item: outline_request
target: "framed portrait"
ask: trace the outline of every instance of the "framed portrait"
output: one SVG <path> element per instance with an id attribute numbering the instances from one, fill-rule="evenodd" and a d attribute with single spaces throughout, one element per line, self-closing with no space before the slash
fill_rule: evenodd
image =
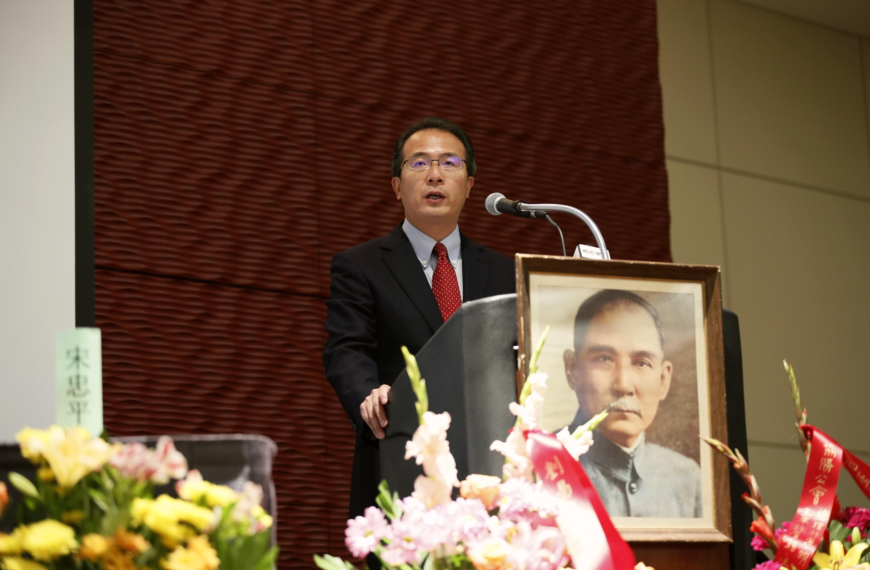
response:
<path id="1" fill-rule="evenodd" d="M 683 541 L 726 542 L 731 540 L 728 464 L 701 440 L 701 436 L 727 441 L 722 328 L 720 272 L 718 267 L 623 261 L 604 261 L 518 254 L 517 258 L 518 326 L 521 377 L 526 378 L 531 351 L 547 326 L 550 332 L 538 361 L 538 371 L 549 374 L 542 427 L 554 433 L 566 427 L 572 431 L 606 409 L 608 416 L 593 433 L 594 445 L 579 459 L 619 531 L 627 541 Z"/>

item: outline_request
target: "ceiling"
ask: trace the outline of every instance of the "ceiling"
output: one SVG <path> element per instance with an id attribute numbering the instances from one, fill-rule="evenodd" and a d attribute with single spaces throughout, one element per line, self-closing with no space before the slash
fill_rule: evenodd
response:
<path id="1" fill-rule="evenodd" d="M 870 39 L 870 0 L 737 0 L 743 3 L 752 5 L 809 22 L 851 34 Z"/>

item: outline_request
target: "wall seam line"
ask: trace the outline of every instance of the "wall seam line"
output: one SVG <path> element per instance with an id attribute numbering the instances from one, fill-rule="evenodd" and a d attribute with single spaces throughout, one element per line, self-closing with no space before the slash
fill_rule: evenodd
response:
<path id="1" fill-rule="evenodd" d="M 136 270 L 100 265 L 96 265 L 95 270 L 100 271 L 114 273 L 128 274 L 167 280 L 183 281 L 188 282 L 260 292 L 302 297 L 315 298 L 326 300 L 328 297 L 320 294 L 306 293 L 272 288 L 252 286 L 234 283 L 204 279 L 200 279 L 177 275 L 156 273 L 142 270 Z"/>
<path id="2" fill-rule="evenodd" d="M 777 442 L 769 442 L 754 440 L 748 440 L 747 443 L 754 446 L 778 449 L 789 451 L 801 451 L 800 447 L 797 443 L 793 444 L 788 444 Z M 870 451 L 862 450 L 849 449 L 853 454 L 858 455 L 870 456 Z"/>
<path id="3" fill-rule="evenodd" d="M 693 159 L 688 159 L 672 155 L 666 155 L 666 160 L 701 167 L 719 170 L 723 172 L 788 186 L 805 190 L 817 192 L 823 194 L 856 201 L 864 203 L 870 203 L 870 196 L 866 197 L 828 188 L 820 187 L 795 181 L 752 172 L 730 167 L 720 166 Z M 870 131 L 868 131 L 868 137 L 870 137 Z"/>
<path id="4" fill-rule="evenodd" d="M 731 301 L 731 288 L 730 273 L 731 266 L 729 261 L 726 216 L 725 192 L 722 167 L 719 112 L 718 105 L 714 40 L 712 5 L 711 0 L 706 0 L 708 42 L 710 69 L 711 93 L 713 109 L 714 136 L 717 167 L 717 192 L 719 200 L 722 243 L 723 266 L 727 269 L 723 273 L 723 305 L 732 308 Z"/>

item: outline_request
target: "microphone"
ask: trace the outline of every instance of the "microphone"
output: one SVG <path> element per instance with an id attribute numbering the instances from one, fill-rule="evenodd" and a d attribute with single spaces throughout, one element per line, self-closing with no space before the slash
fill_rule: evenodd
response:
<path id="1" fill-rule="evenodd" d="M 496 192 L 489 195 L 485 201 L 485 207 L 488 212 L 493 215 L 499 215 L 506 213 L 525 218 L 543 218 L 547 216 L 547 212 L 536 210 L 526 211 L 520 210 L 520 206 L 525 203 L 522 201 L 515 201 L 505 198 L 503 194 Z"/>

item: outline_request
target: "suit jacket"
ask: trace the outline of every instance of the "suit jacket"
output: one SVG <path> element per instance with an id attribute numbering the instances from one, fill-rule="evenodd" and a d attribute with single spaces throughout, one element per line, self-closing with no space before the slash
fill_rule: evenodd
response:
<path id="1" fill-rule="evenodd" d="M 701 474 L 699 466 L 691 459 L 677 452 L 652 443 L 644 442 L 631 454 L 627 453 L 601 434 L 596 432 L 593 444 L 587 453 L 580 457 L 581 463 L 598 493 L 610 516 L 629 517 L 697 518 L 702 516 Z"/>
<path id="2" fill-rule="evenodd" d="M 326 376 L 333 387 L 357 434 L 351 485 L 350 517 L 361 515 L 366 507 L 373 505 L 380 479 L 378 442 L 361 417 L 360 406 L 364 399 L 382 384 L 391 385 L 405 367 L 400 348 L 403 344 L 415 355 L 444 322 L 430 285 L 407 237 L 399 224 L 388 236 L 366 242 L 335 255 L 330 268 L 331 283 L 325 325 L 328 335 L 323 355 Z M 515 273 L 513 260 L 482 246 L 461 234 L 463 302 L 495 295 L 515 292 Z"/>

